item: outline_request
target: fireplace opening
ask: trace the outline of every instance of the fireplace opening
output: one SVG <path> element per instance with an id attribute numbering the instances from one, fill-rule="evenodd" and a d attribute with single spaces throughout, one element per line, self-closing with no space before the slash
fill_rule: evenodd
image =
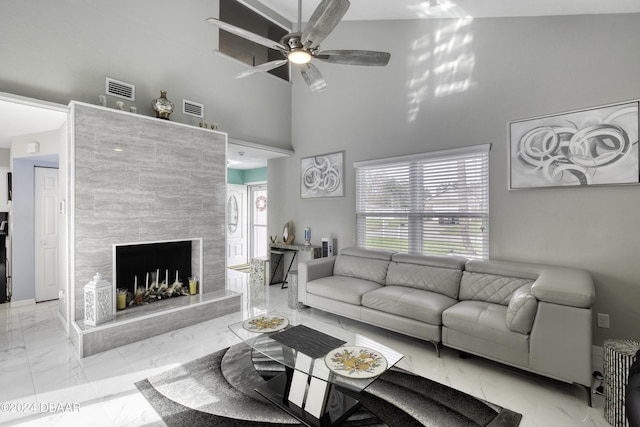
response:
<path id="1" fill-rule="evenodd" d="M 115 250 L 115 281 L 118 289 L 126 289 L 131 296 L 136 294 L 136 288 L 144 290 L 148 287 L 152 287 L 166 281 L 169 286 L 177 279 L 184 286 L 188 286 L 188 278 L 192 276 L 192 241 L 178 241 L 117 246 Z"/>

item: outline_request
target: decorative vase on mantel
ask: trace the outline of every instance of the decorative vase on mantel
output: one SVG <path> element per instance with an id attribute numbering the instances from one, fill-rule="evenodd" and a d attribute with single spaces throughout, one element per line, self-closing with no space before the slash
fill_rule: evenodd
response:
<path id="1" fill-rule="evenodd" d="M 156 117 L 162 119 L 169 120 L 169 115 L 173 112 L 174 108 L 174 104 L 166 98 L 167 91 L 163 90 L 161 91 L 161 95 L 158 99 L 153 100 L 152 105 L 156 113 Z"/>

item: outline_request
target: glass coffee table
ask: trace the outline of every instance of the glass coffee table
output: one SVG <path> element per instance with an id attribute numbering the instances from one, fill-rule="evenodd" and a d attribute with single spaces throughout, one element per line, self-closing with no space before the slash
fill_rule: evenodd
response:
<path id="1" fill-rule="evenodd" d="M 229 325 L 229 329 L 250 347 L 284 367 L 284 371 L 257 388 L 257 392 L 307 426 L 320 427 L 339 425 L 358 409 L 361 403 L 346 394 L 342 390 L 361 392 L 385 372 L 390 369 L 403 358 L 402 354 L 378 342 L 360 334 L 350 332 L 336 326 L 316 320 L 294 321 L 275 311 L 243 321 Z"/>

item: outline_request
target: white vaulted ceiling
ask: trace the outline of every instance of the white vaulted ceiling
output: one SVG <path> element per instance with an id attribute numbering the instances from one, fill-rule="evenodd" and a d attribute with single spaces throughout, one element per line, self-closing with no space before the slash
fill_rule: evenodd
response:
<path id="1" fill-rule="evenodd" d="M 496 17 L 570 15 L 618 13 L 635 13 L 640 12 L 640 1 L 636 0 L 351 0 L 351 6 L 343 20 L 386 20 L 442 18 L 471 17 L 475 18 Z M 298 19 L 298 0 L 257 0 L 266 7 L 273 10 L 295 24 Z M 302 0 L 302 19 L 305 23 L 321 0 Z"/>

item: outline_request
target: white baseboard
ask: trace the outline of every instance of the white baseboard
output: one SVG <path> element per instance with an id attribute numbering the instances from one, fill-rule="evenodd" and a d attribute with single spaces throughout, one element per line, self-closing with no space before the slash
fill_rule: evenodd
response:
<path id="1" fill-rule="evenodd" d="M 9 307 L 14 308 L 22 307 L 24 306 L 33 305 L 36 303 L 35 299 L 25 299 L 27 300 L 13 301 L 8 303 Z"/>

